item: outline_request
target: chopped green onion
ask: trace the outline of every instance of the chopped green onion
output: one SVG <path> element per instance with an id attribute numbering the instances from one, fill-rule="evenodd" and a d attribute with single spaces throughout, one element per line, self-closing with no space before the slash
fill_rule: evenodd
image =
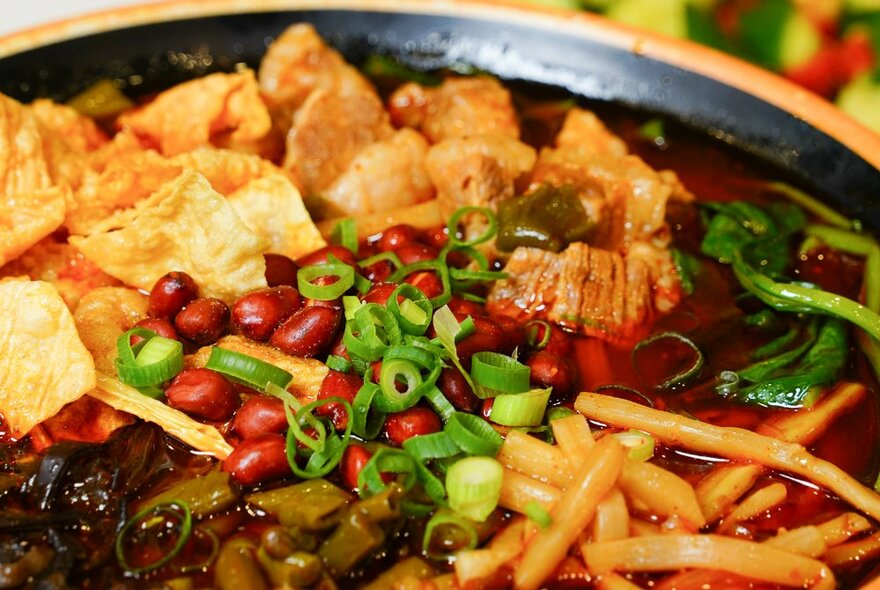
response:
<path id="1" fill-rule="evenodd" d="M 372 370 L 368 369 L 364 377 L 364 383 L 353 400 L 352 407 L 353 432 L 358 436 L 366 440 L 375 439 L 381 431 L 386 418 L 386 414 L 377 410 L 373 405 L 373 401 L 380 392 L 380 386 L 372 382 Z"/>
<path id="2" fill-rule="evenodd" d="M 118 534 L 115 541 L 115 554 L 120 567 L 127 572 L 136 575 L 149 572 L 164 566 L 177 556 L 190 538 L 192 530 L 192 516 L 191 511 L 187 503 L 180 500 L 172 500 L 168 502 L 151 506 L 139 512 L 129 520 L 125 524 Z M 130 541 L 130 533 L 145 533 L 153 530 L 160 529 L 157 534 L 167 534 L 165 515 L 174 517 L 179 523 L 177 537 L 174 546 L 157 560 L 139 567 L 131 566 L 126 557 L 126 546 Z"/>
<path id="3" fill-rule="evenodd" d="M 503 479 L 503 466 L 496 460 L 489 457 L 474 456 L 461 459 L 452 465 L 448 470 L 446 476 L 446 486 L 450 507 L 460 514 L 475 521 L 482 522 L 495 510 L 499 501 Z"/>
<path id="4" fill-rule="evenodd" d="M 486 351 L 476 352 L 472 357 L 471 376 L 476 386 L 474 393 L 482 399 L 493 397 L 502 394 L 515 394 L 528 391 L 530 387 L 530 368 L 509 356 L 494 352 Z"/>
<path id="5" fill-rule="evenodd" d="M 542 350 L 549 344 L 552 333 L 552 328 L 550 324 L 543 320 L 531 320 L 524 325 L 526 340 L 530 347 L 536 350 Z"/>
<path id="6" fill-rule="evenodd" d="M 383 359 L 380 374 L 380 396 L 375 398 L 373 405 L 379 410 L 385 412 L 399 412 L 414 406 L 425 392 L 426 388 L 418 366 L 413 362 L 403 359 Z M 402 391 L 398 391 L 397 384 L 403 382 L 406 388 Z"/>
<path id="7" fill-rule="evenodd" d="M 455 412 L 449 419 L 444 427 L 444 431 L 462 450 L 471 455 L 481 455 L 493 457 L 497 455 L 503 443 L 503 439 L 487 421 L 476 415 L 460 412 Z"/>
<path id="8" fill-rule="evenodd" d="M 495 215 L 490 209 L 483 207 L 469 206 L 460 208 L 453 213 L 447 224 L 449 244 L 453 246 L 467 246 L 472 247 L 490 240 L 497 232 L 497 220 Z M 465 216 L 475 214 L 482 215 L 486 219 L 488 227 L 484 233 L 470 240 L 461 240 L 458 236 L 458 224 Z"/>
<path id="9" fill-rule="evenodd" d="M 446 351 L 448 357 L 463 376 L 473 391 L 475 391 L 476 387 L 470 375 L 462 366 L 457 353 L 456 344 L 459 336 L 465 332 L 466 328 L 465 323 L 459 323 L 448 306 L 444 306 L 436 310 L 433 317 L 432 323 L 437 335 L 437 339 Z M 470 328 L 474 329 L 473 319 L 469 318 L 470 320 Z"/>
<path id="10" fill-rule="evenodd" d="M 632 461 L 640 462 L 648 460 L 654 456 L 655 440 L 651 435 L 645 432 L 636 430 L 629 430 L 625 432 L 617 433 L 611 435 L 623 446 L 627 449 L 627 458 Z"/>
<path id="11" fill-rule="evenodd" d="M 417 462 L 408 454 L 402 450 L 383 447 L 378 450 L 363 467 L 358 475 L 358 485 L 360 497 L 368 497 L 379 493 L 385 489 L 386 485 L 382 478 L 382 473 L 391 473 L 403 476 L 402 487 L 407 491 L 411 489 L 418 479 L 417 468 Z"/>
<path id="12" fill-rule="evenodd" d="M 459 551 L 473 549 L 478 545 L 478 533 L 474 524 L 457 513 L 444 509 L 440 509 L 430 518 L 426 526 L 423 538 L 422 551 L 432 559 L 448 559 Z M 434 547 L 442 547 L 442 552 L 435 551 Z"/>
<path id="13" fill-rule="evenodd" d="M 424 396 L 435 410 L 440 416 L 444 422 L 448 421 L 449 417 L 456 411 L 454 407 L 437 386 L 436 385 L 427 391 Z"/>
<path id="14" fill-rule="evenodd" d="M 498 395 L 495 399 L 490 412 L 490 419 L 497 424 L 514 427 L 527 426 L 537 426 L 541 424 L 551 392 L 551 388 L 544 389 L 533 389 L 523 393 Z"/>
<path id="15" fill-rule="evenodd" d="M 358 273 L 354 274 L 355 281 L 354 285 L 356 290 L 362 295 L 364 295 L 368 293 L 372 287 L 372 283 L 370 280 Z"/>
<path id="16" fill-rule="evenodd" d="M 290 427 L 287 434 L 286 449 L 288 461 L 292 471 L 298 476 L 305 479 L 310 479 L 325 476 L 338 465 L 349 442 L 353 426 L 353 412 L 351 404 L 338 396 L 320 399 L 299 408 L 293 420 L 288 419 Z M 327 403 L 338 403 L 346 410 L 346 427 L 341 437 L 337 436 L 335 430 L 331 427 L 331 434 L 326 435 L 321 421 L 311 413 Z M 298 447 L 297 442 L 303 443 L 313 451 L 307 460 L 305 468 L 299 468 L 296 458 L 305 453 Z M 311 439 L 299 426 L 302 422 L 310 424 L 318 434 L 318 440 Z"/>
<path id="17" fill-rule="evenodd" d="M 461 450 L 447 433 L 443 432 L 434 433 L 411 437 L 403 442 L 403 449 L 415 459 L 420 462 L 426 461 L 432 459 L 452 457 L 460 453 Z"/>
<path id="18" fill-rule="evenodd" d="M 397 254 L 391 250 L 386 252 L 382 252 L 364 259 L 358 262 L 358 266 L 361 268 L 367 268 L 379 262 L 387 261 L 394 265 L 395 269 L 401 269 L 404 265 Z"/>
<path id="19" fill-rule="evenodd" d="M 434 307 L 424 293 L 412 285 L 403 282 L 389 295 L 386 306 L 396 318 L 403 332 L 414 335 L 420 335 L 424 334 L 431 322 Z M 398 302 L 398 298 L 403 298 L 403 302 Z"/>
<path id="20" fill-rule="evenodd" d="M 481 304 L 485 304 L 487 300 L 486 298 L 469 292 L 465 292 L 463 293 L 459 293 L 460 297 L 465 300 Z"/>
<path id="21" fill-rule="evenodd" d="M 449 268 L 443 261 L 436 260 L 425 260 L 412 263 L 400 268 L 391 275 L 386 282 L 397 283 L 403 283 L 405 278 L 418 271 L 434 271 L 437 275 L 441 282 L 442 293 L 430 299 L 433 308 L 436 309 L 446 304 L 451 299 L 452 293 L 451 289 Z"/>
<path id="22" fill-rule="evenodd" d="M 294 376 L 283 369 L 254 357 L 217 346 L 214 346 L 205 367 L 225 375 L 235 381 L 265 391 L 270 383 L 285 389 Z"/>
<path id="23" fill-rule="evenodd" d="M 453 280 L 461 282 L 466 281 L 488 281 L 503 280 L 510 276 L 505 272 L 500 271 L 478 270 L 451 268 L 450 275 Z"/>
<path id="24" fill-rule="evenodd" d="M 349 250 L 354 254 L 357 254 L 359 247 L 357 232 L 354 218 L 346 218 L 336 223 L 331 232 L 330 241 L 334 244 L 339 245 Z"/>
<path id="25" fill-rule="evenodd" d="M 329 355 L 326 362 L 327 367 L 332 370 L 344 373 L 348 372 L 351 368 L 352 364 L 348 359 L 338 355 Z"/>
<path id="26" fill-rule="evenodd" d="M 553 520 L 552 517 L 546 509 L 542 505 L 535 501 L 531 501 L 526 504 L 524 511 L 525 515 L 533 522 L 537 524 L 542 529 L 546 529 L 551 525 Z"/>
<path id="27" fill-rule="evenodd" d="M 695 343 L 689 338 L 680 333 L 672 331 L 668 331 L 652 335 L 644 339 L 635 345 L 632 352 L 632 362 L 638 373 L 639 371 L 639 364 L 638 359 L 642 350 L 663 340 L 675 340 L 684 344 L 694 353 L 694 361 L 690 366 L 683 370 L 668 377 L 656 386 L 660 389 L 669 389 L 685 383 L 693 378 L 702 370 L 704 363 L 704 357 L 702 353 Z"/>
<path id="28" fill-rule="evenodd" d="M 341 296 L 355 284 L 355 269 L 347 264 L 338 262 L 312 265 L 301 268 L 297 271 L 297 283 L 300 294 L 304 297 L 319 300 L 332 300 Z M 337 281 L 326 285 L 317 285 L 313 282 L 324 277 L 335 277 Z"/>
<path id="29" fill-rule="evenodd" d="M 154 332 L 141 328 L 135 328 L 120 335 L 117 340 L 118 357 L 114 360 L 120 380 L 124 383 L 138 388 L 143 393 L 152 397 L 160 396 L 162 392 L 156 387 L 177 375 L 183 368 L 183 347 L 181 342 L 159 336 Z M 131 337 L 137 335 L 145 340 L 132 347 L 130 343 Z"/>
<path id="30" fill-rule="evenodd" d="M 360 306 L 354 313 L 352 320 L 347 321 L 343 336 L 343 341 L 350 355 L 356 356 L 370 362 L 380 359 L 390 347 L 400 343 L 402 339 L 402 334 L 398 322 L 390 311 L 386 308 L 374 303 L 367 303 Z"/>
<path id="31" fill-rule="evenodd" d="M 345 321 L 352 321 L 357 310 L 361 307 L 367 304 L 360 300 L 357 296 L 351 295 L 344 295 L 342 299 Z"/>

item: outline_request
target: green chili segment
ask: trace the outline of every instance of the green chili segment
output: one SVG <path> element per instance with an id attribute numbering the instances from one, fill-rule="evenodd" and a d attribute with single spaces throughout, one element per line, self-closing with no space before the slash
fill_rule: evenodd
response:
<path id="1" fill-rule="evenodd" d="M 498 234 L 496 244 L 501 251 L 509 252 L 520 246 L 535 247 L 556 252 L 566 247 L 569 243 L 588 240 L 594 229 L 594 223 L 590 220 L 582 203 L 571 187 L 566 186 L 558 188 L 550 185 L 542 185 L 531 193 L 502 201 L 498 208 Z"/>

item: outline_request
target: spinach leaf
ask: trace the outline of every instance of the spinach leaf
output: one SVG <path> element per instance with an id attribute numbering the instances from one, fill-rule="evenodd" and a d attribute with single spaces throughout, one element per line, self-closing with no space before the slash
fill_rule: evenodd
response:
<path id="1" fill-rule="evenodd" d="M 722 392 L 743 402 L 756 405 L 792 408 L 800 407 L 806 397 L 820 387 L 833 384 L 846 362 L 848 352 L 846 326 L 839 319 L 814 317 L 804 331 L 805 340 L 797 346 L 735 372 L 739 380 L 733 384 L 725 380 Z M 742 388 L 743 383 L 750 384 Z"/>
<path id="2" fill-rule="evenodd" d="M 774 203 L 766 208 L 750 203 L 737 201 L 729 203 L 712 203 L 705 205 L 707 210 L 716 214 L 708 220 L 707 228 L 701 247 L 702 253 L 715 258 L 726 264 L 732 263 L 737 254 L 747 253 L 750 261 L 761 267 L 763 271 L 772 276 L 781 276 L 789 262 L 789 238 L 804 227 L 807 221 L 806 216 L 800 208 L 789 203 Z"/>

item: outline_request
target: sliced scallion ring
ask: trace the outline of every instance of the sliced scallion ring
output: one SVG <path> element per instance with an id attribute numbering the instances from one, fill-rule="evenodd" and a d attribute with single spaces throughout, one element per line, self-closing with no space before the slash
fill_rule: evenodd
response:
<path id="1" fill-rule="evenodd" d="M 146 573 L 159 568 L 168 563 L 178 555 L 189 539 L 192 531 L 192 516 L 191 511 L 187 503 L 181 500 L 170 500 L 170 501 L 146 508 L 127 521 L 116 537 L 114 549 L 117 560 L 121 568 L 127 572 L 136 575 Z M 138 529 L 143 532 L 155 529 L 166 522 L 165 516 L 171 516 L 179 521 L 177 538 L 172 548 L 158 559 L 145 565 L 135 567 L 130 564 L 126 556 L 126 544 L 130 541 L 129 537 Z M 162 534 L 166 532 L 163 526 Z"/>
<path id="2" fill-rule="evenodd" d="M 372 370 L 368 369 L 364 377 L 364 383 L 354 398 L 352 405 L 352 412 L 353 432 L 359 437 L 366 440 L 374 439 L 379 435 L 386 419 L 386 414 L 373 407 L 373 400 L 380 392 L 379 385 L 372 382 Z"/>
<path id="3" fill-rule="evenodd" d="M 402 282 L 389 296 L 386 305 L 387 309 L 396 317 L 403 332 L 413 335 L 423 335 L 430 325 L 433 313 L 433 306 L 424 293 L 412 285 Z M 398 298 L 403 298 L 402 302 L 398 302 Z"/>
<path id="4" fill-rule="evenodd" d="M 359 245 L 355 220 L 352 218 L 347 218 L 341 220 L 335 224 L 331 232 L 330 239 L 331 243 L 339 245 L 349 250 L 354 254 L 357 254 Z"/>
<path id="5" fill-rule="evenodd" d="M 636 344 L 632 352 L 632 363 L 637 372 L 641 375 L 639 357 L 644 349 L 663 340 L 675 340 L 687 346 L 694 353 L 694 359 L 690 366 L 666 378 L 655 387 L 659 389 L 669 389 L 686 383 L 693 378 L 697 376 L 704 366 L 704 356 L 693 340 L 678 332 L 666 331 L 649 336 Z"/>
<path id="6" fill-rule="evenodd" d="M 412 407 L 416 404 L 427 389 L 418 366 L 413 362 L 403 359 L 383 359 L 380 374 L 380 396 L 373 399 L 373 405 L 379 410 L 385 412 L 399 412 Z M 398 391 L 397 387 L 400 382 L 405 386 L 404 391 Z"/>
<path id="7" fill-rule="evenodd" d="M 347 359 L 338 355 L 329 355 L 325 364 L 326 364 L 329 369 L 339 372 L 346 373 L 351 369 L 352 363 Z"/>
<path id="8" fill-rule="evenodd" d="M 482 522 L 496 509 L 500 496 L 503 479 L 503 466 L 496 460 L 489 457 L 474 456 L 461 459 L 449 468 L 446 474 L 446 490 L 448 495 L 450 507 L 460 514 L 475 521 Z"/>
<path id="9" fill-rule="evenodd" d="M 117 349 L 119 356 L 114 360 L 119 378 L 122 382 L 135 387 L 150 397 L 159 397 L 163 393 L 158 386 L 173 378 L 182 370 L 184 363 L 182 342 L 159 336 L 154 332 L 140 328 L 135 328 L 120 335 L 117 340 Z M 131 338 L 135 335 L 145 339 L 133 347 L 130 344 Z"/>
<path id="10" fill-rule="evenodd" d="M 276 366 L 251 356 L 217 346 L 214 346 L 205 367 L 225 375 L 233 380 L 258 389 L 264 391 L 271 382 L 284 390 L 293 378 L 290 373 Z"/>
<path id="11" fill-rule="evenodd" d="M 651 435 L 645 432 L 636 430 L 629 430 L 625 432 L 615 433 L 611 435 L 623 446 L 627 449 L 627 458 L 632 461 L 646 461 L 653 457 L 655 446 L 655 440 Z"/>
<path id="12" fill-rule="evenodd" d="M 412 263 L 400 268 L 391 275 L 386 281 L 396 283 L 402 283 L 407 277 L 416 272 L 423 271 L 434 271 L 437 275 L 441 282 L 442 292 L 438 295 L 430 299 L 433 308 L 438 309 L 447 303 L 451 299 L 452 293 L 450 279 L 450 272 L 448 266 L 440 260 L 425 260 Z"/>
<path id="13" fill-rule="evenodd" d="M 452 457 L 460 453 L 461 449 L 455 443 L 447 433 L 443 432 L 434 433 L 411 437 L 403 442 L 403 449 L 415 459 L 421 462 L 432 459 Z"/>
<path id="14" fill-rule="evenodd" d="M 462 450 L 471 455 L 480 455 L 493 457 L 497 455 L 504 440 L 487 421 L 476 415 L 460 412 L 455 412 L 449 419 L 444 427 L 444 431 Z"/>
<path id="15" fill-rule="evenodd" d="M 396 269 L 402 268 L 404 265 L 397 254 L 391 250 L 386 252 L 382 252 L 364 259 L 358 262 L 358 266 L 361 268 L 367 268 L 377 263 L 385 261 L 391 263 L 394 267 Z"/>
<path id="16" fill-rule="evenodd" d="M 310 479 L 325 476 L 337 466 L 349 442 L 353 426 L 353 409 L 349 402 L 339 397 L 329 397 L 317 400 L 300 408 L 296 413 L 287 434 L 286 449 L 288 461 L 292 471 L 298 476 L 305 479 Z M 346 412 L 346 428 L 341 436 L 337 436 L 334 428 L 330 428 L 331 433 L 312 441 L 318 445 L 309 445 L 314 452 L 308 457 L 305 468 L 300 468 L 296 460 L 302 453 L 296 442 L 305 442 L 304 438 L 311 438 L 297 426 L 302 422 L 310 424 L 314 427 L 320 420 L 313 416 L 311 412 L 328 403 L 340 404 Z"/>
<path id="17" fill-rule="evenodd" d="M 541 320 L 531 320 L 524 325 L 526 340 L 529 346 L 536 350 L 543 350 L 550 343 L 552 332 L 552 327 L 548 322 Z"/>
<path id="18" fill-rule="evenodd" d="M 497 234 L 497 220 L 495 215 L 489 208 L 475 206 L 461 207 L 453 213 L 447 224 L 449 244 L 453 246 L 467 246 L 472 247 L 488 241 Z M 458 237 L 458 225 L 464 217 L 473 214 L 483 215 L 487 222 L 487 227 L 484 233 L 470 240 L 463 240 Z"/>
<path id="19" fill-rule="evenodd" d="M 399 344 L 402 340 L 402 333 L 399 325 L 393 314 L 386 308 L 374 303 L 366 303 L 357 308 L 352 319 L 346 322 L 343 339 L 349 354 L 370 362 L 380 359 L 390 347 Z"/>
<path id="20" fill-rule="evenodd" d="M 471 364 L 471 376 L 476 386 L 474 393 L 482 399 L 493 397 L 502 394 L 515 394 L 528 391 L 530 387 L 530 368 L 509 356 L 494 352 L 482 351 L 473 354 Z"/>
<path id="21" fill-rule="evenodd" d="M 355 284 L 355 273 L 354 268 L 347 264 L 337 262 L 311 265 L 301 268 L 297 271 L 297 284 L 300 294 L 304 297 L 319 300 L 332 300 L 341 296 Z M 336 277 L 335 282 L 325 285 L 318 285 L 313 282 L 324 277 Z"/>
<path id="22" fill-rule="evenodd" d="M 514 394 L 503 394 L 495 397 L 490 413 L 490 419 L 497 424 L 514 427 L 524 427 L 537 426 L 541 424 L 544 416 L 552 388 L 534 389 L 526 392 Z"/>
<path id="23" fill-rule="evenodd" d="M 399 482 L 406 491 L 412 489 L 418 479 L 417 462 L 408 454 L 401 450 L 382 447 L 378 450 L 363 467 L 358 475 L 358 485 L 360 497 L 368 497 L 376 494 L 385 489 L 386 485 L 382 478 L 382 473 L 391 473 L 404 476 Z"/>

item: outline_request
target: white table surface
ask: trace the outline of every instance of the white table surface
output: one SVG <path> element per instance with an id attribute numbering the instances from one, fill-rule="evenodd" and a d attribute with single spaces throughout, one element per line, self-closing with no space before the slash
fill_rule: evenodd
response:
<path id="1" fill-rule="evenodd" d="M 143 3 L 145 0 L 0 0 L 0 9 L 2 13 L 0 20 L 0 36 L 19 30 L 100 10 L 121 6 Z"/>

